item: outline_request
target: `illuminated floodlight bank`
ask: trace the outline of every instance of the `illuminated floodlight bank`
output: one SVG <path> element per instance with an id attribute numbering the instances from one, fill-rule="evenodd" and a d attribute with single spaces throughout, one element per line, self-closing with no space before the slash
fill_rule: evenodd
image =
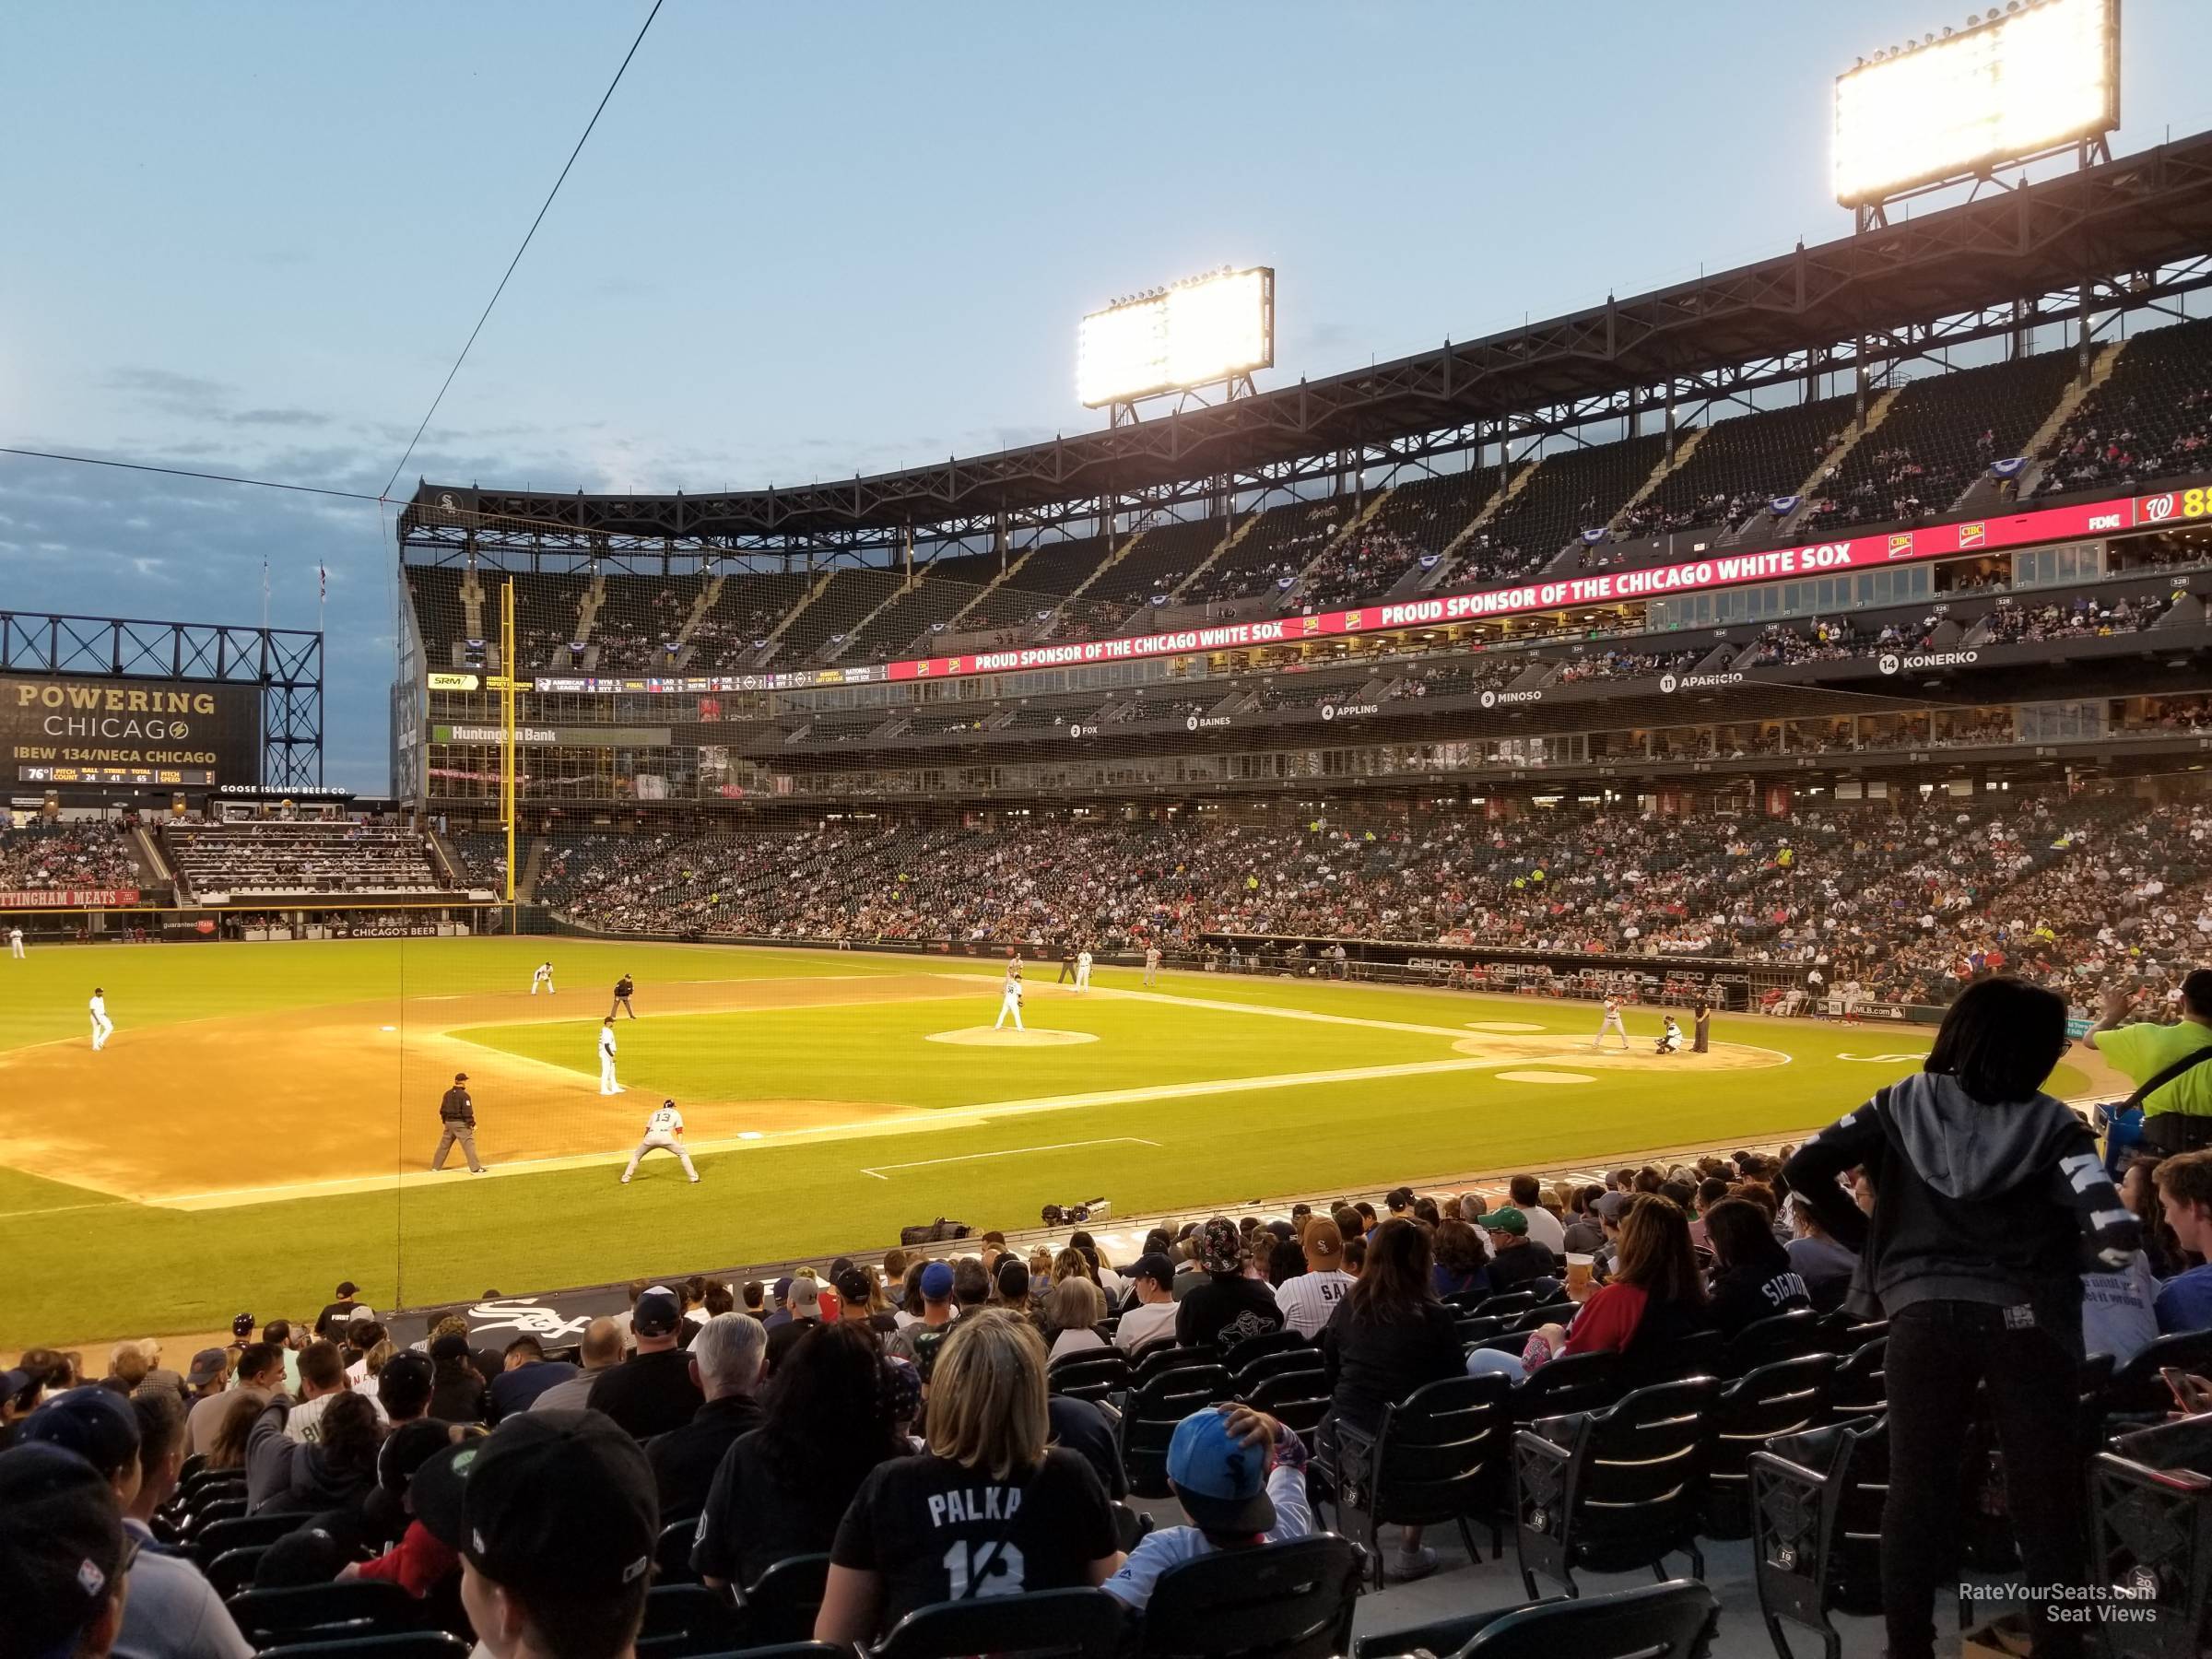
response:
<path id="1" fill-rule="evenodd" d="M 1078 335 L 1078 394 L 1085 406 L 1095 407 L 1230 378 L 1272 366 L 1274 359 L 1274 270 L 1266 266 L 1212 274 L 1115 304 L 1083 318 Z"/>
<path id="2" fill-rule="evenodd" d="M 1834 182 L 1838 202 L 1853 207 L 1927 184 L 1972 176 L 1997 165 L 2112 131 L 2119 122 L 2117 0 L 2038 0 L 1927 44 L 1888 52 L 1836 78 L 1834 111 Z"/>

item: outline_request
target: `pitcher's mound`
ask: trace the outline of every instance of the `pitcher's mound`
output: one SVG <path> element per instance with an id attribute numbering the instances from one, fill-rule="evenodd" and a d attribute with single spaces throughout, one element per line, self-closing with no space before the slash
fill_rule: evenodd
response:
<path id="1" fill-rule="evenodd" d="M 1070 1030 L 1038 1029 L 1018 1030 L 1008 1028 L 976 1027 L 929 1034 L 926 1040 L 931 1041 L 972 1046 L 1042 1047 L 1090 1042 L 1098 1040 L 1094 1034 Z"/>

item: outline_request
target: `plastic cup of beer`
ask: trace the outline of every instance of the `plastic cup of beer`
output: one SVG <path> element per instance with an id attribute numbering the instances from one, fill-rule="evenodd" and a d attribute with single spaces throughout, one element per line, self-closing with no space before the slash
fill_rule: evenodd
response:
<path id="1" fill-rule="evenodd" d="M 1590 1253 L 1569 1252 L 1566 1255 L 1567 1269 L 1566 1288 L 1569 1298 L 1578 1303 L 1586 1298 L 1591 1288 L 1594 1258 Z"/>

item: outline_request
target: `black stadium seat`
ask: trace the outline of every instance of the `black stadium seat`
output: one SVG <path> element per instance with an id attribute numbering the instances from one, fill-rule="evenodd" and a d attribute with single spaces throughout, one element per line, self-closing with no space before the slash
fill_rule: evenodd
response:
<path id="1" fill-rule="evenodd" d="M 1465 1616 L 1358 1639 L 1351 1649 L 1355 1659 L 1407 1659 L 1418 1652 L 1444 1659 L 1701 1659 L 1708 1650 L 1721 1610 L 1712 1592 L 1701 1583 L 1674 1581 L 1651 1586 L 1569 1600 L 1553 1600 Z"/>
<path id="2" fill-rule="evenodd" d="M 282 1588 L 243 1590 L 230 1597 L 226 1604 L 241 1634 L 257 1647 L 266 1648 L 287 1643 L 328 1642 L 371 1635 L 384 1636 L 414 1631 L 422 1625 L 422 1604 L 395 1583 L 369 1580 Z"/>
<path id="3" fill-rule="evenodd" d="M 1157 1580 L 1145 1611 L 1139 1652 L 1147 1659 L 1330 1659 L 1347 1651 L 1363 1570 L 1362 1552 L 1340 1536 L 1324 1535 L 1197 1557 L 1171 1569 Z"/>
<path id="4" fill-rule="evenodd" d="M 1421 1526 L 1450 1522 L 1457 1525 L 1471 1559 L 1481 1560 L 1470 1524 L 1478 1515 L 1488 1518 L 1494 1555 L 1501 1550 L 1498 1513 L 1512 1442 L 1507 1404 L 1512 1390 L 1504 1375 L 1439 1380 L 1417 1390 L 1405 1401 L 1388 1406 L 1373 1439 L 1344 1424 L 1336 1427 L 1339 1524 L 1369 1554 L 1379 1590 L 1383 1564 L 1377 1535 L 1383 1525 Z"/>
<path id="5" fill-rule="evenodd" d="M 988 1596 L 938 1604 L 915 1610 L 901 1619 L 874 1650 L 875 1659 L 959 1659 L 977 1654 L 1020 1655 L 1024 1659 L 1114 1659 L 1121 1647 L 1124 1627 L 1122 1604 L 1100 1590 L 1083 1588 Z"/>

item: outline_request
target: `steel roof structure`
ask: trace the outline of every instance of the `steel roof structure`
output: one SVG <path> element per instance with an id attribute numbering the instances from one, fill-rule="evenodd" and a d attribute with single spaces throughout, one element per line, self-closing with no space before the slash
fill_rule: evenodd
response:
<path id="1" fill-rule="evenodd" d="M 1512 444 L 1609 418 L 1654 421 L 1671 408 L 1822 374 L 1874 368 L 2055 322 L 2079 323 L 2170 301 L 2212 283 L 2212 132 L 2054 177 L 1984 193 L 1954 206 L 1561 317 L 1357 371 L 1053 441 L 851 480 L 731 493 L 604 496 L 422 484 L 398 519 L 401 552 L 432 559 L 494 548 L 562 555 L 865 549 L 908 537 L 987 535 L 1218 496 L 1227 478 L 1239 488 L 1279 486 L 1412 462 L 1483 444 Z"/>

